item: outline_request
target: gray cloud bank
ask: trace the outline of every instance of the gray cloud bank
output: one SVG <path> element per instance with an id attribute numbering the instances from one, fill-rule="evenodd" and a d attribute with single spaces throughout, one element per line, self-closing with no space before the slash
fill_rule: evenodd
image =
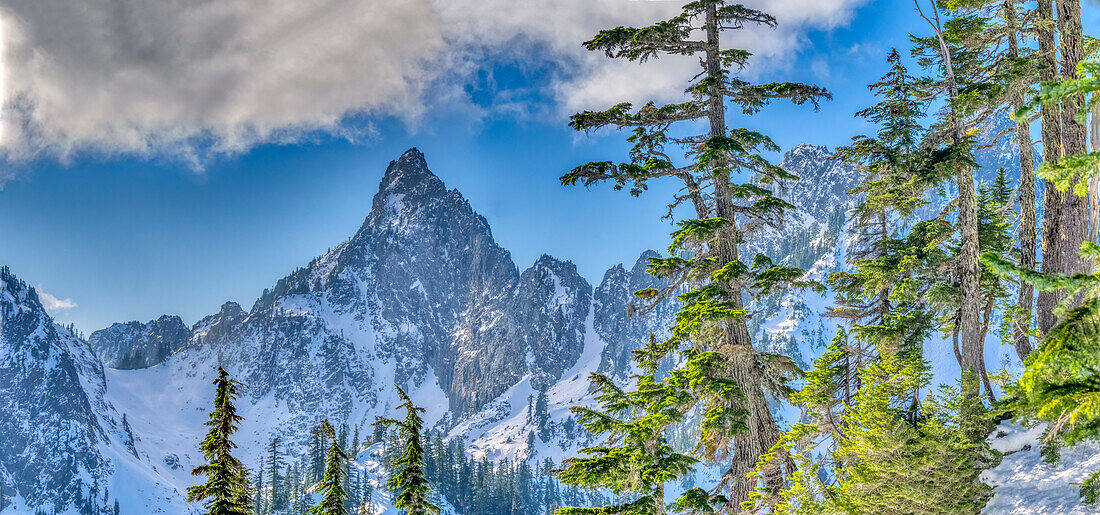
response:
<path id="1" fill-rule="evenodd" d="M 80 154 L 157 156 L 183 160 L 198 166 L 210 155 L 240 153 L 260 143 L 294 142 L 323 133 L 355 140 L 369 136 L 369 125 L 348 120 L 394 115 L 415 127 L 435 106 L 469 104 L 464 84 L 487 57 L 521 46 L 545 53 L 541 58 L 564 68 L 541 92 L 563 113 L 579 107 L 597 107 L 625 98 L 641 98 L 681 91 L 685 75 L 695 64 L 689 59 L 664 59 L 644 66 L 617 62 L 583 51 L 579 43 L 600 29 L 623 24 L 644 24 L 675 12 L 683 1 L 581 0 L 0 0 L 2 76 L 0 162 L 46 157 L 67 161 Z M 767 57 L 786 57 L 805 43 L 806 30 L 831 28 L 847 22 L 862 0 L 762 0 L 745 2 L 775 14 L 781 23 L 779 30 L 759 30 L 737 36 L 736 44 Z"/>

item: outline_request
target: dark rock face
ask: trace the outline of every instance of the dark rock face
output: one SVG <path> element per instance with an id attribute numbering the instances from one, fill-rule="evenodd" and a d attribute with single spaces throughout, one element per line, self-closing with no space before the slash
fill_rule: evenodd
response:
<path id="1" fill-rule="evenodd" d="M 673 298 L 666 299 L 651 312 L 642 316 L 628 317 L 628 305 L 639 304 L 632 293 L 641 289 L 662 287 L 661 282 L 646 272 L 649 258 L 660 256 L 656 251 L 648 250 L 641 255 L 629 271 L 620 264 L 607 271 L 599 287 L 595 290 L 594 297 L 595 312 L 594 329 L 606 344 L 602 354 L 599 371 L 624 379 L 631 374 L 632 351 L 643 347 L 652 333 L 657 338 L 666 338 L 679 302 Z"/>
<path id="2" fill-rule="evenodd" d="M 140 369 L 159 364 L 186 344 L 191 335 L 191 331 L 178 316 L 163 315 L 159 318 L 145 323 L 134 321 L 123 323 L 116 323 L 107 328 L 93 332 L 88 341 L 95 353 L 107 367 L 119 369 Z"/>
<path id="3" fill-rule="evenodd" d="M 533 374 L 535 388 L 544 388 L 557 379 L 580 357 L 584 347 L 586 328 L 585 324 L 590 310 L 592 288 L 586 280 L 579 275 L 574 264 L 544 255 L 531 267 L 522 273 L 514 297 L 514 318 L 516 322 L 518 339 Z"/>

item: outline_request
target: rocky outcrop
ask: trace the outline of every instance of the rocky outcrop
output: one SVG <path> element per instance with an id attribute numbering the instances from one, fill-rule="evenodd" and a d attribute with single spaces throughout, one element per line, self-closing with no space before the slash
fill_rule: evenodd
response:
<path id="1" fill-rule="evenodd" d="M 162 362 L 186 344 L 191 335 L 191 331 L 178 316 L 164 315 L 157 319 L 144 323 L 136 321 L 113 324 L 107 328 L 95 331 L 90 336 L 88 341 L 96 355 L 100 358 L 105 366 L 118 369 L 132 369 L 145 368 Z"/>

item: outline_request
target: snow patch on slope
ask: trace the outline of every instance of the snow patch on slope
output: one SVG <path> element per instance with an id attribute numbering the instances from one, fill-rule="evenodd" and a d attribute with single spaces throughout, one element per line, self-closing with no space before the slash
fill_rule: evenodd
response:
<path id="1" fill-rule="evenodd" d="M 1091 514 L 1100 513 L 1100 505 L 1086 505 L 1081 503 L 1078 484 L 1100 468 L 1100 442 L 1083 442 L 1074 446 L 1061 449 L 1059 459 L 1054 463 L 1045 463 L 1040 453 L 1040 442 L 1044 426 L 1028 427 L 1004 421 L 989 440 L 993 448 L 1006 454 L 1000 464 L 982 473 L 982 479 L 994 487 L 994 496 L 983 510 L 984 514 L 1032 514 L 1036 515 L 1059 514 Z"/>

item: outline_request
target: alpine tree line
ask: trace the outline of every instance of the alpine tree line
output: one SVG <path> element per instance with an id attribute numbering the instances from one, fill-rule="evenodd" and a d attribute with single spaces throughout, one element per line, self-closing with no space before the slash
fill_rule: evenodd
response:
<path id="1" fill-rule="evenodd" d="M 324 418 L 310 436 L 305 452 L 293 458 L 278 435 L 271 437 L 254 471 L 233 456 L 232 436 L 241 420 L 233 404 L 239 385 L 220 367 L 215 384 L 214 408 L 206 425 L 212 428 L 199 447 L 208 462 L 194 469 L 193 474 L 207 477 L 204 483 L 189 489 L 189 500 L 202 502 L 208 514 L 352 515 L 376 513 L 391 503 L 404 513 L 419 515 L 438 514 L 444 497 L 454 510 L 449 514 L 550 515 L 559 507 L 572 503 L 599 503 L 605 498 L 599 493 L 561 486 L 549 472 L 555 465 L 550 459 L 533 466 L 525 460 L 495 462 L 487 458 L 474 459 L 459 438 L 444 439 L 444 434 L 424 428 L 421 411 L 401 388 L 397 388 L 406 417 L 402 419 L 379 418 L 368 435 L 343 423 L 338 429 Z M 373 475 L 360 468 L 356 456 L 370 449 L 368 461 L 383 463 L 389 476 L 383 485 L 374 483 Z M 390 494 L 389 504 L 375 496 L 379 488 Z M 117 501 L 113 512 L 107 506 L 95 513 L 118 513 Z M 540 392 L 539 404 L 545 409 L 545 392 Z"/>
<path id="2" fill-rule="evenodd" d="M 780 150 L 774 140 L 746 125 L 776 100 L 814 107 L 832 96 L 819 86 L 794 82 L 754 83 L 740 76 L 752 54 L 726 45 L 729 31 L 770 29 L 779 22 L 767 13 L 723 0 L 685 2 L 678 16 L 643 27 L 618 27 L 601 31 L 583 45 L 614 59 L 689 58 L 700 63 L 698 74 L 685 78 L 683 103 L 621 104 L 572 116 L 570 126 L 579 131 L 626 128 L 631 148 L 626 160 L 586 162 L 560 177 L 563 186 L 608 184 L 637 196 L 646 192 L 650 181 L 671 181 L 679 187 L 667 206 L 678 221 L 665 257 L 651 258 L 647 268 L 664 286 L 636 291 L 631 316 L 644 316 L 670 297 L 681 306 L 667 337 L 640 341 L 629 385 L 599 373 L 590 377 L 598 406 L 575 407 L 576 424 L 602 441 L 559 464 L 474 460 L 459 442 L 425 430 L 418 406 L 399 388 L 405 419 L 379 419 L 370 440 L 381 442 L 390 477 L 384 486 L 404 514 L 439 514 L 443 498 L 459 513 L 559 514 L 563 515 L 701 513 L 978 513 L 993 494 L 979 476 L 1001 458 L 985 441 L 1001 419 L 1046 423 L 1042 454 L 1054 461 L 1060 447 L 1100 437 L 1100 285 L 1097 207 L 1100 160 L 1100 45 L 1083 35 L 1079 0 L 912 0 L 913 12 L 927 30 L 909 35 L 908 51 L 889 51 L 881 79 L 868 86 L 876 102 L 855 114 L 875 127 L 833 155 L 858 170 L 857 207 L 843 215 L 852 238 L 846 268 L 818 284 L 793 262 L 745 253 L 767 227 L 781 230 L 785 214 L 796 208 L 780 196 L 799 179 L 767 158 Z M 210 513 L 370 513 L 376 489 L 350 462 L 363 445 L 355 428 L 348 446 L 348 427 L 321 422 L 307 455 L 291 463 L 275 438 L 255 472 L 234 457 L 231 436 L 240 420 L 232 405 L 237 385 L 220 369 L 209 432 L 199 447 L 208 461 L 194 470 L 207 481 L 188 490 L 190 500 L 203 502 Z M 807 371 L 787 356 L 758 351 L 748 326 L 755 300 L 799 289 L 831 292 L 835 302 L 828 312 L 842 328 Z M 1000 171 L 990 180 L 976 181 L 975 152 L 1004 138 L 1016 142 L 1020 168 Z M 953 385 L 933 385 L 927 345 L 937 339 L 948 342 L 961 371 Z M 992 336 L 1012 345 L 1025 370 L 1019 378 L 989 373 L 984 356 Z M 771 409 L 780 401 L 801 407 L 803 416 L 789 428 L 780 427 Z M 1086 503 L 1100 499 L 1100 470 L 1079 485 Z M 720 468 L 716 483 L 690 487 L 703 466 Z M 528 411 L 545 426 L 545 392 Z M 1008 118 L 1012 128 L 994 135 L 985 130 Z"/>

